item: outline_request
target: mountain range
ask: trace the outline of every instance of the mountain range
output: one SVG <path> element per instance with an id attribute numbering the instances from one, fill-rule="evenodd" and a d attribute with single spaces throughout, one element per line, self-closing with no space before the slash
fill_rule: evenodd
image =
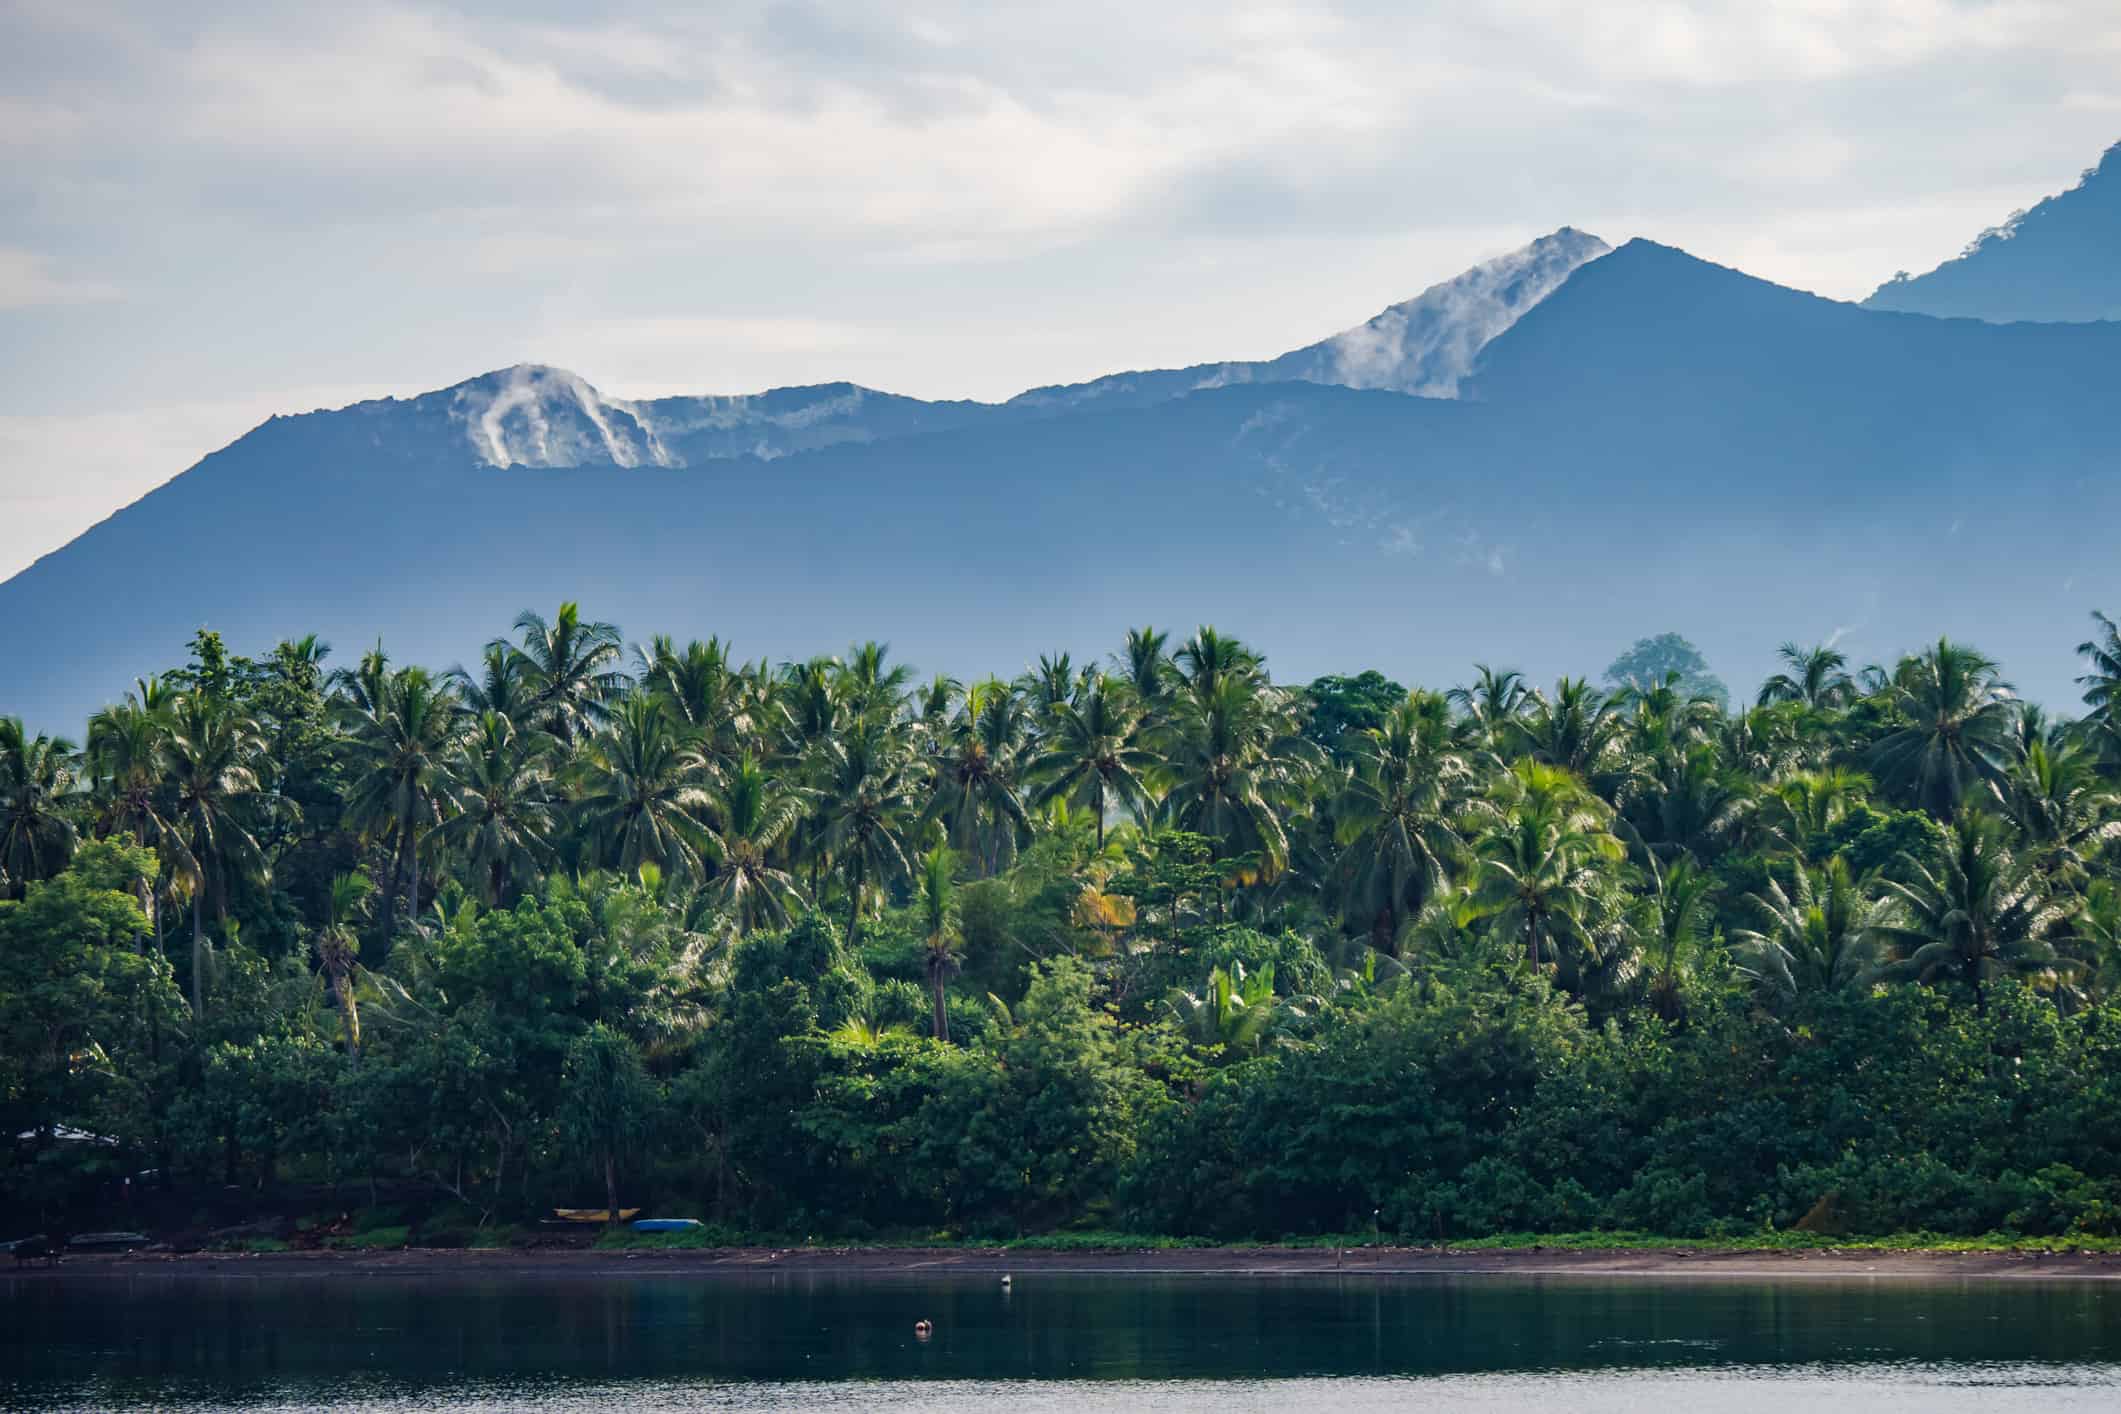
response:
<path id="1" fill-rule="evenodd" d="M 2121 181 L 2121 143 L 2116 144 L 2068 191 L 2046 199 L 1984 232 L 1958 257 L 1919 277 L 1900 274 L 1866 300 L 1867 307 L 1950 317 L 1969 317 L 1995 322 L 2121 320 Z"/>
<path id="2" fill-rule="evenodd" d="M 2121 524 L 2121 328 L 2099 295 L 2121 277 L 2121 162 L 2112 151 L 2085 182 L 1929 276 L 1893 282 L 1860 307 L 1786 289 L 1643 239 L 1617 247 L 1566 226 L 1337 335 L 1271 360 L 1125 373 L 991 403 L 923 401 L 841 383 L 738 396 L 622 400 L 559 368 L 519 365 L 424 395 L 272 419 L 0 586 L 1 709 L 68 733 L 135 675 L 174 664 L 195 628 L 214 626 L 241 652 L 314 630 L 350 655 L 379 639 L 397 661 L 466 662 L 522 609 L 573 599 L 634 635 L 725 636 L 743 655 L 794 658 L 875 636 L 926 670 L 1008 670 L 1039 651 L 1109 652 L 1130 625 L 1214 623 L 1258 643 L 1284 678 L 1376 667 L 1410 684 L 1461 681 L 1476 657 L 1544 677 L 1595 671 L 1636 637 L 1676 628 L 1744 693 L 1781 640 L 1838 641 L 1857 658 L 1885 658 L 1945 631 L 2000 655 L 2029 694 L 2063 706 L 2088 609 L 2121 607 L 2112 525 Z M 2046 253 L 2011 265 L 1992 246 Z M 1907 313 L 1921 299 L 1964 306 Z"/>

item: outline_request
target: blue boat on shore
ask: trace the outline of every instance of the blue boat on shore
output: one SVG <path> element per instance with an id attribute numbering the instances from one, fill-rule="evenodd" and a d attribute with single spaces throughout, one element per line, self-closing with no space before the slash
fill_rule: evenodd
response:
<path id="1" fill-rule="evenodd" d="M 653 1218 L 635 1220 L 630 1225 L 637 1232 L 677 1232 L 700 1228 L 702 1224 L 700 1220 L 689 1218 Z"/>

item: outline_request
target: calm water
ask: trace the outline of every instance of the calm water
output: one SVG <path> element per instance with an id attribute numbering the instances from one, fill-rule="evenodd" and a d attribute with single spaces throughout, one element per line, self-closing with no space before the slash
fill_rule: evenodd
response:
<path id="1" fill-rule="evenodd" d="M 1022 1277 L 1006 1292 L 994 1278 L 642 1277 L 637 1279 L 261 1278 L 151 1275 L 83 1281 L 66 1272 L 0 1277 L 0 1408 L 499 1409 L 980 1409 L 1131 1410 L 1257 1409 L 1632 1410 L 1665 1400 L 1672 1409 L 1788 1414 L 1795 1399 L 1844 1408 L 2030 1411 L 2121 1408 L 2121 1287 L 2101 1282 L 1920 1285 L 1880 1280 L 1759 1284 L 1495 1278 Z M 932 1341 L 912 1337 L 920 1318 L 935 1323 Z"/>

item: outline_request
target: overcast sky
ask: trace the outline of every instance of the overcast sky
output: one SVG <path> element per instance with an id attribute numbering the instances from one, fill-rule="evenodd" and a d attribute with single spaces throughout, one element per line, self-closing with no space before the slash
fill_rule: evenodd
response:
<path id="1" fill-rule="evenodd" d="M 1610 239 L 1647 235 L 1763 276 L 1837 297 L 1860 297 L 1897 269 L 1927 270 L 2013 210 L 2070 185 L 2121 132 L 2121 5 L 2112 0 L 1458 0 L 1302 5 L 1188 0 L 862 4 L 533 0 L 293 5 L 244 0 L 0 0 L 0 575 L 8 574 L 273 413 L 428 389 L 519 360 L 563 364 L 616 395 L 741 391 L 842 378 L 916 395 L 984 397 L 1126 368 L 1275 354 L 1356 322 L 1479 259 L 1569 223 Z"/>

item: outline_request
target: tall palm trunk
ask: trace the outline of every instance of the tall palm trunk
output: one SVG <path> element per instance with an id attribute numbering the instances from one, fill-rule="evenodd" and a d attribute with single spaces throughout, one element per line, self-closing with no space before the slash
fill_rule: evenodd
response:
<path id="1" fill-rule="evenodd" d="M 342 965 L 332 968 L 331 981 L 335 999 L 340 1010 L 347 1052 L 351 1061 L 357 1065 L 361 1057 L 361 1032 L 357 1001 L 349 970 Z"/>
<path id="2" fill-rule="evenodd" d="M 203 997 L 207 950 L 203 926 L 206 891 L 203 878 L 196 887 L 192 904 L 191 999 L 194 1018 L 203 1016 Z"/>
<path id="3" fill-rule="evenodd" d="M 939 959 L 932 960 L 929 967 L 932 996 L 932 1015 L 934 1039 L 946 1043 L 950 1040 L 946 1001 L 945 973 Z"/>

